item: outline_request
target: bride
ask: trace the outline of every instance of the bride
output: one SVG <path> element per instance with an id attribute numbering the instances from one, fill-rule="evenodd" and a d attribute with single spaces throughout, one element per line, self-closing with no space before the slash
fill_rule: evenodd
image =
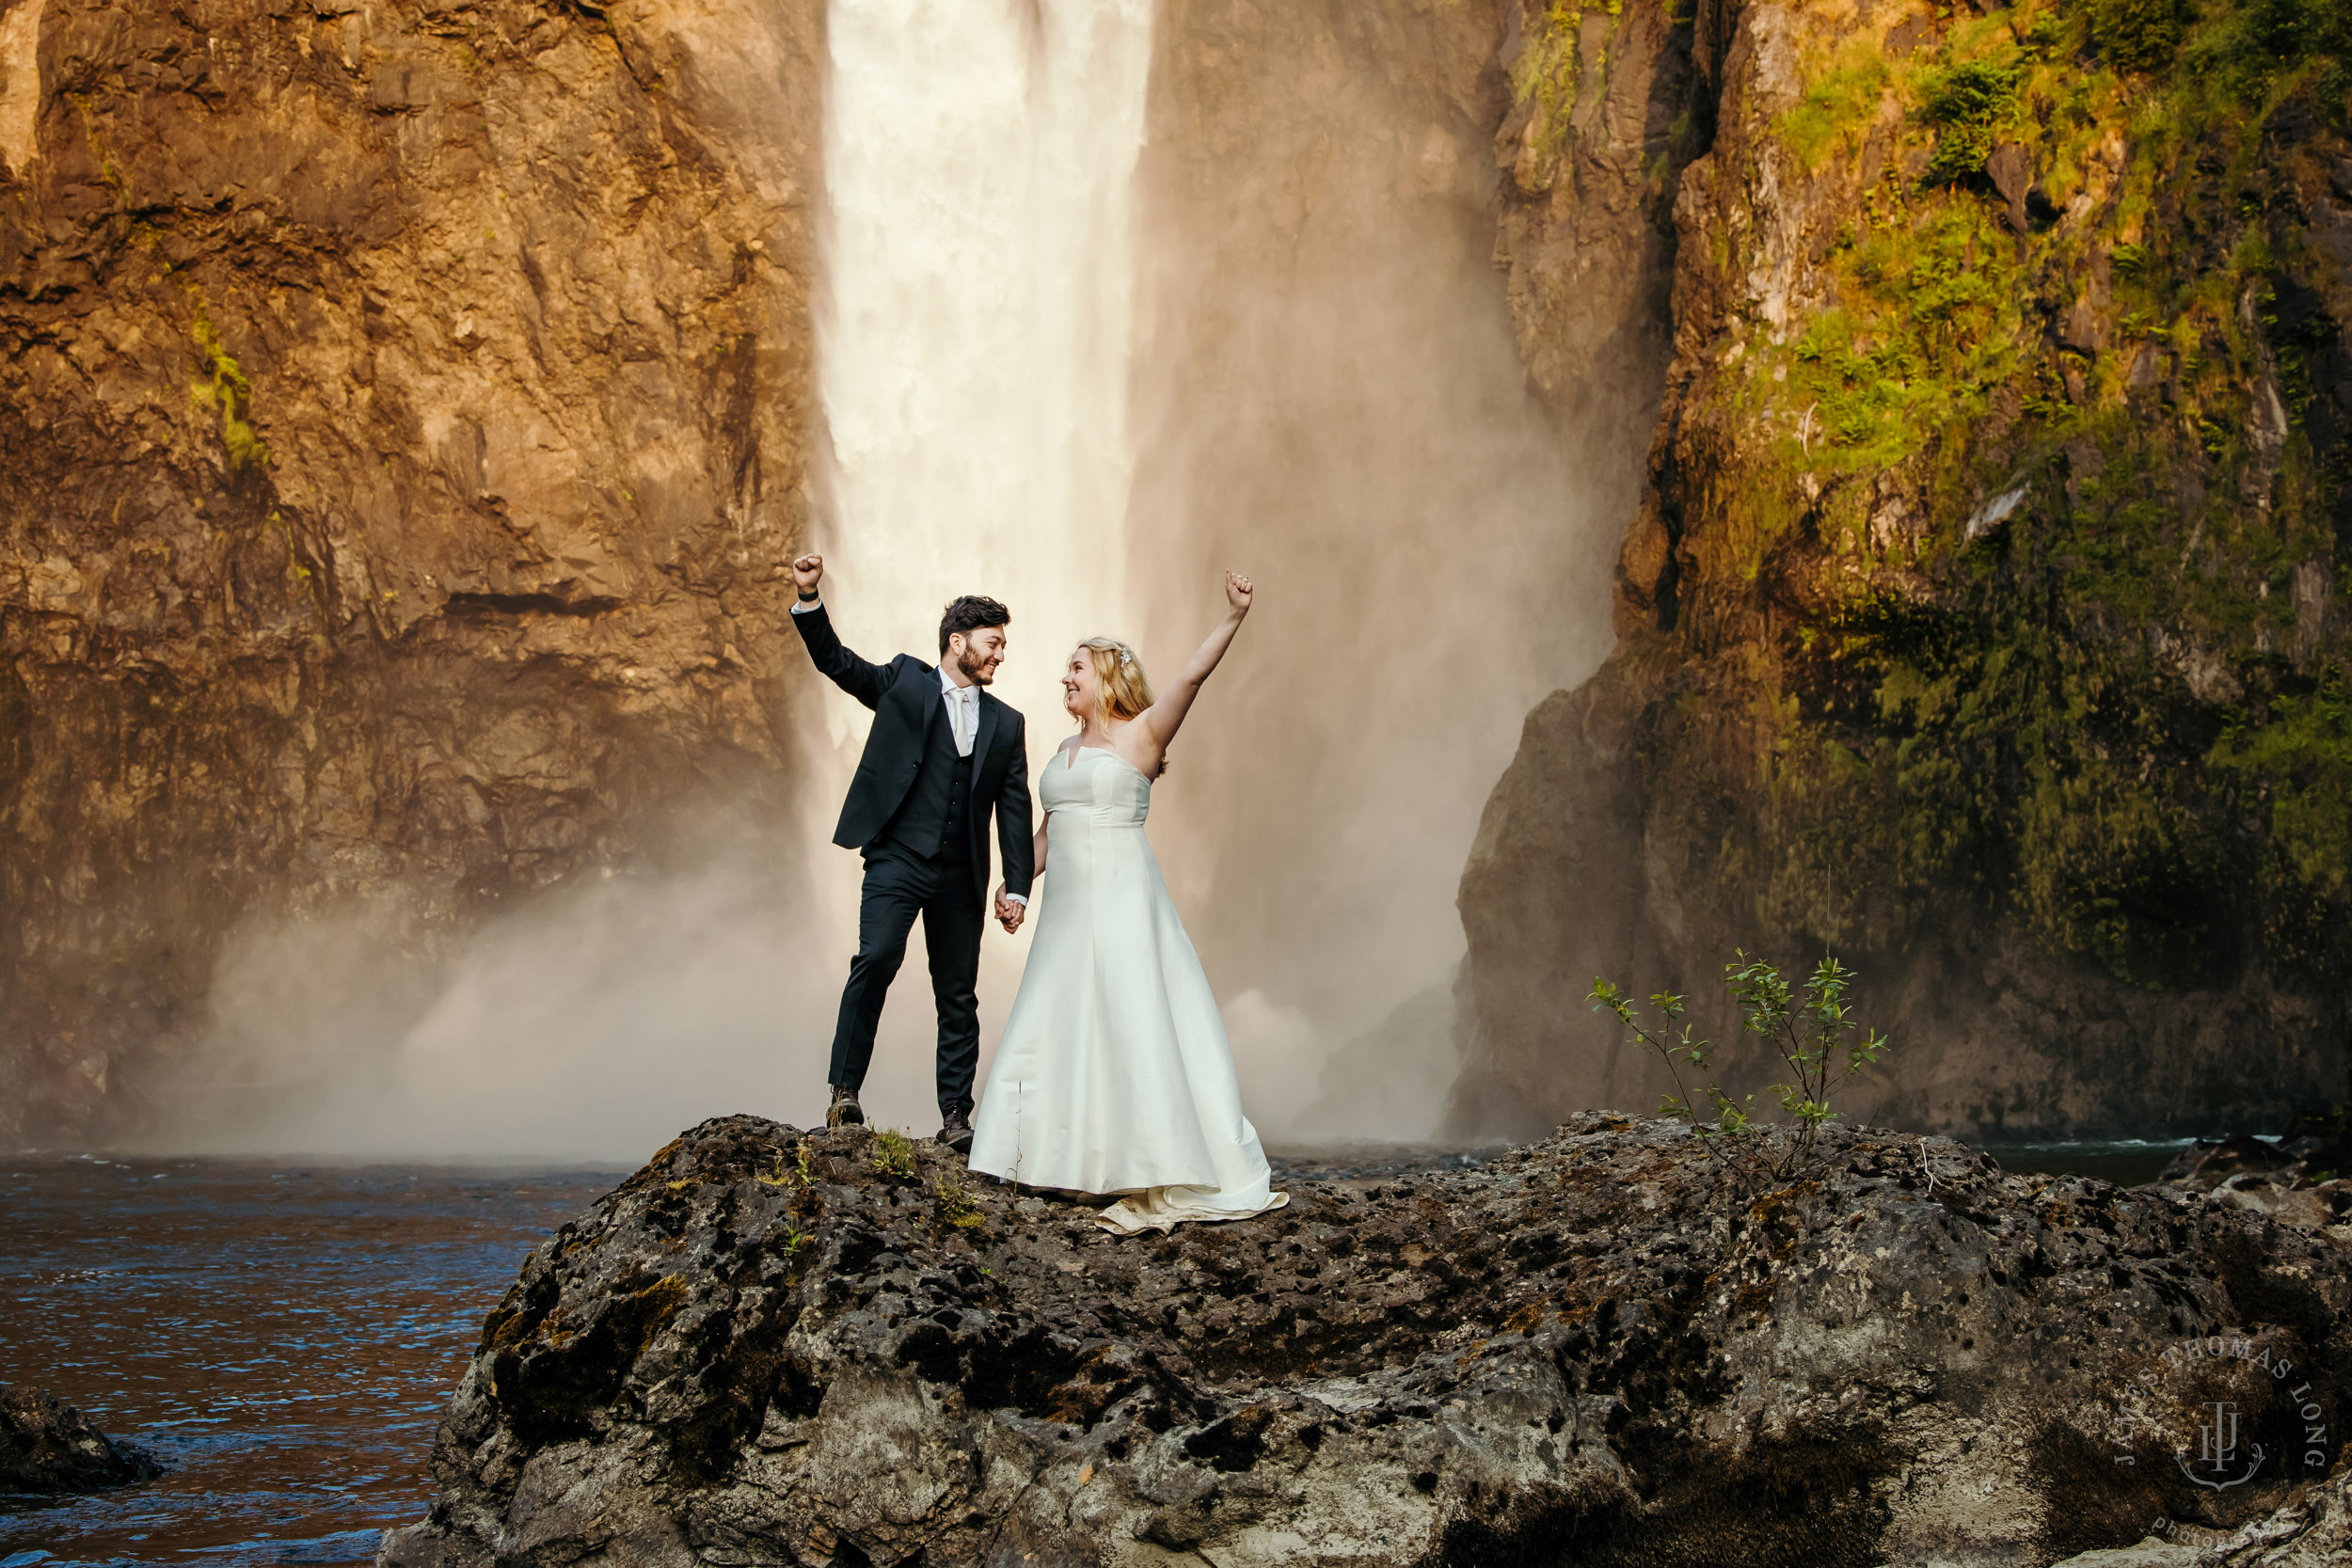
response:
<path id="1" fill-rule="evenodd" d="M 1168 690 L 1156 700 L 1134 650 L 1109 638 L 1090 638 L 1073 651 L 1062 682 L 1065 707 L 1081 728 L 1041 770 L 1037 790 L 1047 816 L 1035 839 L 1036 867 L 1045 888 L 1035 942 L 975 1117 L 970 1168 L 1033 1186 L 1123 1196 L 1097 1216 L 1102 1226 L 1126 1235 L 1188 1221 L 1236 1220 L 1282 1207 L 1256 1132 L 1243 1113 L 1232 1059 L 1212 990 L 1169 898 L 1143 827 L 1168 744 L 1251 607 L 1253 584 L 1230 571 L 1224 581 L 1230 610 Z M 1017 928 L 1025 911 L 999 893 L 994 912 L 1008 929 Z"/>

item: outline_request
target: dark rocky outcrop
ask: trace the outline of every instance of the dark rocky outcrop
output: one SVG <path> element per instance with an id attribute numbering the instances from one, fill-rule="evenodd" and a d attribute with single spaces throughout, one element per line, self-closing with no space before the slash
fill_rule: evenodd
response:
<path id="1" fill-rule="evenodd" d="M 1253 1223 L 1130 1241 L 1102 1233 L 1086 1204 L 977 1184 L 938 1147 L 894 1148 L 861 1129 L 809 1133 L 742 1116 L 700 1126 L 539 1248 L 488 1322 L 433 1455 L 439 1494 L 425 1522 L 387 1538 L 384 1564 L 789 1564 L 1240 1563 L 2029 1564 L 2140 1542 L 2155 1521 L 2253 1542 L 2247 1562 L 2308 1562 L 2341 1532 L 2344 1497 L 2322 1484 L 2352 1411 L 2352 1262 L 2338 1233 L 2295 1227 L 2184 1190 L 2014 1177 L 1950 1141 L 1835 1127 L 1803 1179 L 1732 1186 L 1679 1123 L 1593 1114 L 1484 1166 L 1355 1184 L 1294 1183 L 1291 1208 Z M 2245 1485 L 2216 1491 L 2184 1478 L 2201 1400 L 2238 1400 L 2246 1435 L 2279 1458 Z"/>
<path id="2" fill-rule="evenodd" d="M 2245 1134 L 2234 1134 L 2220 1138 L 2197 1140 L 2167 1164 L 2158 1180 L 2168 1183 L 2178 1183 L 2207 1192 L 2241 1175 L 2259 1175 L 2269 1180 L 2294 1177 L 2287 1169 L 2297 1163 L 2295 1157 L 2269 1141 Z"/>
<path id="3" fill-rule="evenodd" d="M 150 1479 L 161 1473 L 161 1466 L 138 1447 L 106 1437 L 79 1410 L 40 1390 L 15 1385 L 0 1385 L 0 1492 L 63 1493 L 88 1491 Z"/>
<path id="4" fill-rule="evenodd" d="M 1528 148 L 1557 144 L 1565 167 L 1605 166 L 1602 135 L 1655 81 L 1688 81 L 1684 118 L 1659 134 L 1646 168 L 1672 176 L 1673 360 L 1649 452 L 1649 496 L 1629 515 L 1617 566 L 1617 652 L 1587 685 L 1538 706 L 1488 809 L 1459 895 L 1470 939 L 1459 1126 L 1529 1135 L 1583 1105 L 1650 1102 L 1654 1085 L 1581 1002 L 1594 978 L 1692 993 L 1706 1034 L 1736 1034 L 1717 979 L 1735 947 L 1806 964 L 1828 948 L 1862 971 L 1864 1009 L 1909 1055 L 1862 1094 L 1873 1120 L 1997 1137 L 2279 1131 L 2297 1110 L 2343 1098 L 2352 958 L 2352 757 L 2342 696 L 2352 658 L 2340 563 L 2352 500 L 2352 144 L 2340 81 L 2345 35 L 2233 0 L 2186 15 L 2046 0 L 1981 8 L 1629 4 L 1615 15 L 1557 9 L 1530 19 L 1519 80 Z M 1546 332 L 1541 304 L 1579 274 L 1537 246 L 1511 249 L 1524 339 Z M 1658 74 L 1649 37 L 1680 39 L 1681 76 Z"/>
<path id="5" fill-rule="evenodd" d="M 2212 1195 L 2214 1199 L 2352 1243 L 2352 1181 L 2343 1174 L 2352 1166 L 2352 1148 L 2341 1134 L 2341 1117 L 2308 1119 L 2340 1129 L 2332 1136 L 2309 1131 L 2277 1144 L 2243 1134 L 2196 1141 L 2169 1163 L 2159 1178 L 2160 1183 Z"/>

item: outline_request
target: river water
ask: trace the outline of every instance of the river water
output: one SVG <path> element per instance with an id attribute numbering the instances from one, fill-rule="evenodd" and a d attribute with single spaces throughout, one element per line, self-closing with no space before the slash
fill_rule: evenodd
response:
<path id="1" fill-rule="evenodd" d="M 9 1565 L 103 1563 L 345 1563 L 370 1560 L 384 1528 L 420 1519 L 429 1497 L 426 1465 L 437 1418 L 462 1372 L 485 1316 L 542 1237 L 618 1182 L 622 1171 L 283 1164 L 241 1161 L 0 1157 L 0 1380 L 41 1386 L 87 1411 L 108 1434 L 141 1443 L 168 1467 L 154 1482 L 62 1501 L 0 1497 L 0 1561 Z"/>

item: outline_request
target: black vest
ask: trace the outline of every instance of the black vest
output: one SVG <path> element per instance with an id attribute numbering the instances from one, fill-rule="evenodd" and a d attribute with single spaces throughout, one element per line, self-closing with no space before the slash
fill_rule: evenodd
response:
<path id="1" fill-rule="evenodd" d="M 878 851 L 887 847 L 928 859 L 938 857 L 960 863 L 970 859 L 969 824 L 973 758 L 958 754 L 951 722 L 940 699 L 934 696 L 932 712 L 925 726 L 924 752 L 912 787 L 872 847 Z"/>

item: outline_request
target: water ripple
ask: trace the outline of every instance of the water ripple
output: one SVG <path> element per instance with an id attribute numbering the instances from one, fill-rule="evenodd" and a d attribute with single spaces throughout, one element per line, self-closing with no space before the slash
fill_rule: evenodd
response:
<path id="1" fill-rule="evenodd" d="M 425 1465 L 436 1422 L 490 1307 L 538 1239 L 613 1185 L 620 1171 L 316 1164 L 72 1156 L 0 1160 L 0 1380 L 42 1386 L 86 1410 L 108 1433 L 138 1441 L 170 1467 L 161 1481 L 69 1500 L 0 1495 L 0 1568 L 180 1561 L 214 1564 L 366 1562 L 383 1528 L 420 1518 L 430 1492 Z"/>

